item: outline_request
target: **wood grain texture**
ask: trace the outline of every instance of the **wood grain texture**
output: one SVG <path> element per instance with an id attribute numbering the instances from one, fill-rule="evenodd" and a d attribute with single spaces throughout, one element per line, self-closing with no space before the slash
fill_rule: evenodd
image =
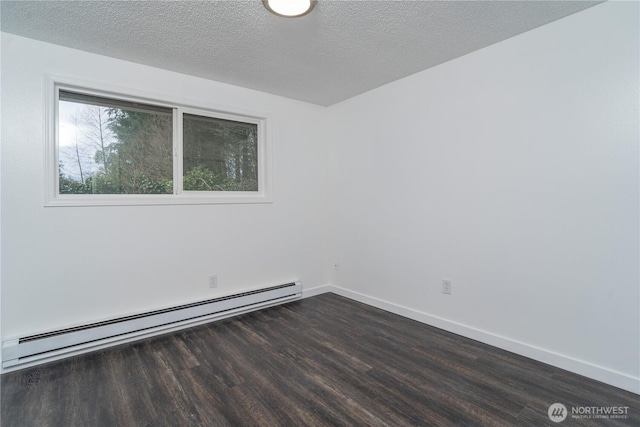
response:
<path id="1" fill-rule="evenodd" d="M 1 422 L 3 427 L 48 426 L 436 426 L 589 425 L 640 425 L 640 403 L 637 395 L 334 295 L 326 294 L 170 334 L 2 375 Z M 550 404 L 557 402 L 570 406 L 628 406 L 628 419 L 607 420 L 567 419 L 559 425 L 551 422 L 546 414 Z"/>

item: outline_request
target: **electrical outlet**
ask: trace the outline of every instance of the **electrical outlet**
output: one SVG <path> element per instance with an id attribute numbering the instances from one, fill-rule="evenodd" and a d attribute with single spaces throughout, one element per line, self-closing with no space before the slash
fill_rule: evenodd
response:
<path id="1" fill-rule="evenodd" d="M 333 266 L 335 271 L 339 271 L 340 269 L 340 265 L 339 261 L 335 260 L 337 261 L 334 261 Z"/>
<path id="2" fill-rule="evenodd" d="M 217 275 L 210 275 L 208 279 L 209 287 L 210 288 L 217 288 L 218 284 L 218 279 Z"/>
<path id="3" fill-rule="evenodd" d="M 449 279 L 443 278 L 442 281 L 442 293 L 444 294 L 451 295 L 452 293 L 452 281 Z"/>

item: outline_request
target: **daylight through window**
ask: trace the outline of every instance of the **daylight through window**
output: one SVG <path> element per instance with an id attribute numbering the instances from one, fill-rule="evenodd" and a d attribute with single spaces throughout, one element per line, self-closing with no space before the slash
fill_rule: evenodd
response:
<path id="1" fill-rule="evenodd" d="M 183 190 L 188 191 L 258 191 L 257 156 L 257 125 L 189 114 L 183 114 L 183 162 L 184 179 Z"/>
<path id="2" fill-rule="evenodd" d="M 64 91 L 60 91 L 58 108 L 59 122 L 59 194 L 173 194 L 173 178 L 172 109 L 119 101 Z"/>

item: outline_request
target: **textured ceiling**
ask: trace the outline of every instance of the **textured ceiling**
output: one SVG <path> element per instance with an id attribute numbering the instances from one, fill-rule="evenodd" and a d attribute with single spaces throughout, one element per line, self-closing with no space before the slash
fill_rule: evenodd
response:
<path id="1" fill-rule="evenodd" d="M 61 45 L 323 105 L 329 105 L 508 38 L 597 4 L 597 2 L 567 1 L 342 1 L 320 0 L 310 15 L 295 19 L 280 18 L 268 13 L 260 1 L 3 1 L 1 5 L 1 31 Z"/>

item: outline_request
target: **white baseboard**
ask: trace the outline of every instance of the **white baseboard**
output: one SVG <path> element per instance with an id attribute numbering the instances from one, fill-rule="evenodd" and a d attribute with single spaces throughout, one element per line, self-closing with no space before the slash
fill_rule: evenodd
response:
<path id="1" fill-rule="evenodd" d="M 636 394 L 640 394 L 640 378 L 635 377 L 584 361 L 525 343 L 442 318 L 369 296 L 333 285 L 327 285 L 309 290 L 315 292 L 311 296 L 326 292 L 332 292 L 341 296 L 435 327 L 541 362 L 605 383 Z M 303 298 L 308 296 L 303 292 Z"/>
<path id="2" fill-rule="evenodd" d="M 335 287 L 327 284 L 328 285 L 323 285 L 308 289 L 307 289 L 303 286 L 302 294 L 302 298 L 306 298 L 330 292 L 335 292 Z"/>

